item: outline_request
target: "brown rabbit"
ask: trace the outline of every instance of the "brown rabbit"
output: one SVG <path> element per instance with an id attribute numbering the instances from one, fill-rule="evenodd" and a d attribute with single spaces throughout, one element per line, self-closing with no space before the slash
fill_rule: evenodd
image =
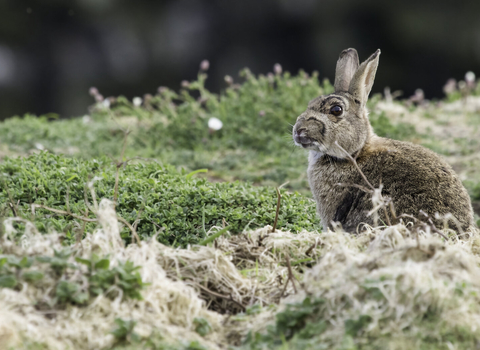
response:
<path id="1" fill-rule="evenodd" d="M 451 213 L 458 221 L 449 221 L 449 226 L 455 229 L 459 223 L 462 229 L 466 231 L 473 227 L 473 213 L 471 203 L 466 190 L 449 164 L 435 153 L 419 145 L 383 138 L 375 135 L 368 118 L 366 103 L 373 84 L 379 60 L 380 50 L 371 55 L 366 61 L 359 65 L 358 55 L 355 49 L 347 49 L 341 53 L 337 63 L 333 94 L 318 97 L 310 102 L 306 111 L 299 116 L 293 129 L 293 137 L 295 144 L 309 150 L 308 180 L 325 230 L 334 223 L 340 223 L 347 232 L 355 232 L 361 223 L 373 224 L 372 217 L 367 215 L 373 208 L 372 195 L 360 187 L 367 188 L 367 183 L 346 152 L 354 158 L 368 181 L 376 188 L 383 184 L 382 194 L 391 198 L 397 215 L 405 214 L 422 219 L 421 211 L 427 213 L 433 220 L 438 212 L 441 217 Z M 434 219 L 438 227 L 442 227 L 444 220 Z M 380 220 L 386 220 L 383 212 L 379 210 Z"/>

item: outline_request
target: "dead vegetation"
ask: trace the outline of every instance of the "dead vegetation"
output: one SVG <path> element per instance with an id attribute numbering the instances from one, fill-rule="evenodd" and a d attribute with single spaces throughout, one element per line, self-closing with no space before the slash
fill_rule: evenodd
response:
<path id="1" fill-rule="evenodd" d="M 135 332 L 142 340 L 160 332 L 165 342 L 173 344 L 183 341 L 197 341 L 210 350 L 241 344 L 249 332 L 265 332 L 267 325 L 275 323 L 275 316 L 290 304 L 299 303 L 307 297 L 325 300 L 321 313 L 312 317 L 321 317 L 329 324 L 319 339 L 333 347 L 339 346 L 338 341 L 344 338 L 346 321 L 368 315 L 368 323 L 354 338 L 359 345 L 367 339 L 381 340 L 384 333 L 407 338 L 420 331 L 425 314 L 434 311 L 436 320 L 452 329 L 466 327 L 473 332 L 480 328 L 480 268 L 480 238 L 476 232 L 463 239 L 451 234 L 446 241 L 426 226 L 404 225 L 369 227 L 358 235 L 350 235 L 340 231 L 291 233 L 278 231 L 272 233 L 270 226 L 230 237 L 222 235 L 210 246 L 193 246 L 186 249 L 176 249 L 162 245 L 153 238 L 140 246 L 133 244 L 125 247 L 119 235 L 119 223 L 111 202 L 103 199 L 96 214 L 102 227 L 88 235 L 75 246 L 71 262 L 75 263 L 74 257 L 89 258 L 92 253 L 109 256 L 112 265 L 128 260 L 139 266 L 142 279 L 149 284 L 142 292 L 143 300 L 109 299 L 101 294 L 88 306 L 71 305 L 48 316 L 33 304 L 43 289 L 28 284 L 19 290 L 0 288 L 0 349 L 23 349 L 27 343 L 42 343 L 46 349 L 109 349 L 117 343 L 111 332 L 116 318 L 136 320 Z M 41 235 L 29 224 L 20 243 L 12 239 L 13 228 L 7 219 L 5 234 L 1 242 L 2 251 L 18 255 L 47 256 L 62 248 L 59 234 Z M 211 330 L 201 337 L 196 330 L 197 319 L 204 319 Z"/>

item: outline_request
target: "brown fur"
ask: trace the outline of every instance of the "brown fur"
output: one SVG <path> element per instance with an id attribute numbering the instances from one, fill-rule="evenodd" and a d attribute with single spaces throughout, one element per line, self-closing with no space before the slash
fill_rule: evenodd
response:
<path id="1" fill-rule="evenodd" d="M 433 152 L 418 145 L 379 137 L 374 134 L 369 122 L 365 105 L 372 86 L 378 64 L 379 50 L 358 67 L 358 56 L 353 48 L 342 52 L 337 65 L 335 85 L 335 93 L 317 98 L 310 102 L 306 111 L 298 117 L 293 133 L 296 144 L 310 150 L 308 173 L 309 182 L 324 228 L 331 227 L 333 222 L 339 222 L 348 232 L 354 232 L 361 223 L 373 224 L 372 218 L 366 215 L 373 208 L 371 194 L 353 185 L 367 186 L 360 173 L 346 155 L 342 148 L 355 158 L 358 165 L 370 183 L 377 188 L 383 184 L 382 194 L 391 198 L 397 214 L 408 214 L 419 218 L 419 211 L 423 210 L 433 218 L 437 213 L 443 216 L 450 213 L 459 221 L 463 230 L 468 230 L 473 227 L 473 213 L 469 197 L 460 180 L 448 163 Z M 334 106 L 341 106 L 343 113 L 337 117 L 329 110 Z M 443 220 L 436 220 L 437 226 L 442 227 Z M 386 220 L 380 210 L 380 219 Z M 451 228 L 457 228 L 454 223 L 450 222 Z"/>

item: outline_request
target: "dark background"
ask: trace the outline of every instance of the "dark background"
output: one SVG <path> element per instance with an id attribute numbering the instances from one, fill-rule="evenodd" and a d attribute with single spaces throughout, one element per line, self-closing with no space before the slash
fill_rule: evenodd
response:
<path id="1" fill-rule="evenodd" d="M 93 101 L 87 90 L 94 85 L 106 96 L 122 94 L 130 98 L 154 92 L 162 85 L 178 90 L 181 80 L 195 78 L 201 60 L 208 59 L 210 63 L 208 87 L 216 91 L 225 86 L 223 78 L 227 73 L 237 79 L 239 70 L 247 66 L 255 73 L 268 73 L 276 62 L 294 74 L 302 68 L 309 72 L 317 69 L 322 77 L 333 78 L 336 60 L 340 51 L 348 47 L 356 47 L 362 60 L 380 47 L 382 54 L 374 92 L 382 91 L 385 86 L 404 91 L 404 97 L 410 96 L 416 88 L 423 88 L 428 99 L 443 97 L 442 87 L 448 78 L 462 79 L 468 69 L 480 74 L 480 1 L 437 1 L 335 0 L 316 1 L 312 0 L 172 0 L 168 1 L 152 0 L 0 0 L 0 119 L 29 112 L 39 114 L 54 112 L 66 117 L 83 115 Z"/>

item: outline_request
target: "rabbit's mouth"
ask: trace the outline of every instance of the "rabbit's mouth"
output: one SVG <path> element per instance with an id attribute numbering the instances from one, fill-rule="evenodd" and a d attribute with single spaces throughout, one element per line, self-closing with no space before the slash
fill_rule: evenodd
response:
<path id="1" fill-rule="evenodd" d="M 308 143 L 296 143 L 297 145 L 303 147 L 301 148 L 308 149 L 313 147 L 317 148 L 315 144 L 312 142 Z"/>
<path id="2" fill-rule="evenodd" d="M 296 131 L 293 136 L 294 141 L 297 146 L 300 146 L 304 148 L 310 148 L 315 145 L 315 140 L 307 136 L 306 135 L 305 131 L 301 129 Z"/>
<path id="3" fill-rule="evenodd" d="M 299 146 L 305 149 L 318 149 L 318 143 L 316 142 L 312 139 L 304 140 L 306 139 L 299 140 L 295 139 L 295 145 L 298 146 Z"/>

